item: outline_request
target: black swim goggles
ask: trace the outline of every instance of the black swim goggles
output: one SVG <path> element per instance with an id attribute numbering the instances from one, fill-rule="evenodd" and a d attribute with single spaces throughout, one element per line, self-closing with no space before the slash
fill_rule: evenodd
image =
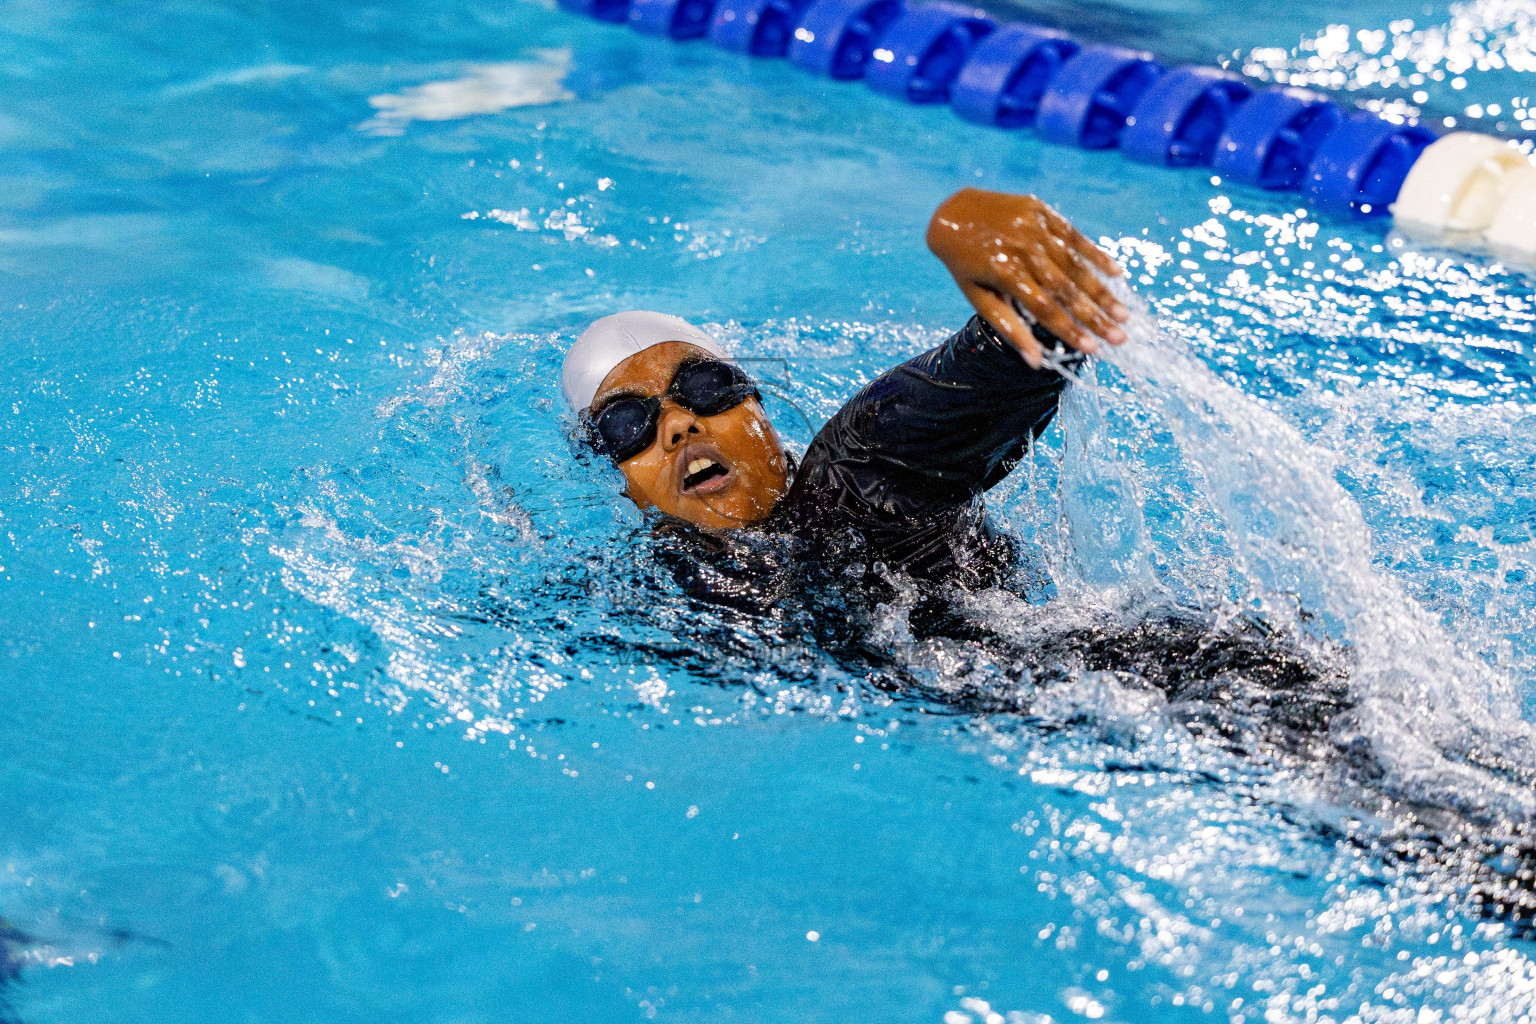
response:
<path id="1" fill-rule="evenodd" d="M 698 359 L 685 362 L 679 367 L 666 391 L 660 396 L 620 395 L 604 403 L 596 413 L 583 418 L 587 439 L 595 450 L 610 457 L 616 464 L 625 462 L 649 448 L 656 438 L 662 399 L 667 398 L 699 416 L 713 416 L 736 407 L 749 398 L 761 399 L 754 382 L 736 364 L 712 359 Z"/>

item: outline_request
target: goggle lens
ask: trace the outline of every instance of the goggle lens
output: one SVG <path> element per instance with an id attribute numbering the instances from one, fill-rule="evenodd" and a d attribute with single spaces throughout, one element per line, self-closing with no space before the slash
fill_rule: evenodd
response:
<path id="1" fill-rule="evenodd" d="M 732 364 L 714 360 L 687 363 L 678 370 L 668 393 L 685 407 L 698 414 L 706 416 L 715 415 L 738 405 L 747 398 L 757 394 L 751 381 L 740 368 Z"/>
<path id="2" fill-rule="evenodd" d="M 626 461 L 648 448 L 654 442 L 659 414 L 660 401 L 654 398 L 624 398 L 606 404 L 591 422 L 594 447 L 617 462 Z"/>

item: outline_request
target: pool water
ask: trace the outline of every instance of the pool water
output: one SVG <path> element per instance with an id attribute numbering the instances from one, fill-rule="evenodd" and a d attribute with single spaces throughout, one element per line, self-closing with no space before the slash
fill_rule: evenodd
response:
<path id="1" fill-rule="evenodd" d="M 939 1021 L 1517 1022 L 1536 1014 L 1536 946 L 1510 920 L 1475 913 L 1465 898 L 1510 864 L 1479 854 L 1536 810 L 1536 410 L 1532 393 L 1533 272 L 1317 214 L 1300 201 L 988 130 L 771 63 L 639 36 L 531 3 L 441 4 L 83 6 L 8 2 L 0 11 L 0 695 L 0 1017 L 23 1021 Z M 968 309 L 921 241 L 930 210 L 961 184 L 1040 193 L 1116 254 L 1145 305 L 1132 344 L 1087 371 L 1037 452 L 988 502 L 1025 551 L 1035 584 L 967 597 L 965 614 L 1020 646 L 1078 629 L 1128 628 L 1157 608 L 1260 618 L 1347 667 L 1349 703 L 1305 756 L 1265 744 L 1262 720 L 1229 742 L 1190 726 L 1203 713 L 1111 673 L 1022 674 L 986 646 L 912 631 L 910 588 L 860 622 L 871 658 L 851 658 L 788 623 L 690 603 L 665 572 L 614 471 L 577 457 L 558 398 L 562 350 L 589 319 L 624 307 L 660 308 L 712 326 L 755 363 L 784 436 L 801 446 L 857 387 L 963 324 Z M 1040 12 L 1082 33 L 1275 75 L 1341 73 L 1347 90 L 1530 141 L 1510 112 L 1527 96 L 1536 8 L 1507 0 L 1414 8 L 1362 1 L 1327 11 L 1346 39 L 1303 4 L 1243 12 L 1197 3 Z M 1422 80 L 1384 81 L 1381 58 L 1401 42 Z M 976 714 L 946 694 L 1007 695 L 1017 712 Z M 874 686 L 875 663 L 922 684 L 920 698 Z"/>

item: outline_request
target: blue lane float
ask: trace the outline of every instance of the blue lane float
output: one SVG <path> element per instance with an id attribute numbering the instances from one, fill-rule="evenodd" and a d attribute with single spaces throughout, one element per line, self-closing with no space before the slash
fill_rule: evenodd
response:
<path id="1" fill-rule="evenodd" d="M 611 22 L 625 22 L 629 16 L 630 0 L 559 0 L 560 6 L 565 9 L 597 20 Z"/>
<path id="2" fill-rule="evenodd" d="M 788 49 L 788 58 L 802 68 L 838 80 L 862 78 L 873 49 L 886 28 L 900 16 L 904 9 L 900 0 L 816 0 L 804 13 Z"/>
<path id="3" fill-rule="evenodd" d="M 1197 166 L 1210 164 L 1217 143 L 1233 111 L 1251 95 L 1252 90 L 1235 75 L 1217 68 L 1185 66 L 1166 73 L 1148 88 L 1129 119 L 1120 139 L 1120 148 L 1127 158 L 1145 163 L 1169 166 Z"/>
<path id="4" fill-rule="evenodd" d="M 678 40 L 702 38 L 709 28 L 715 0 L 631 0 L 628 17 L 631 26 L 647 34 L 662 35 Z"/>
<path id="5" fill-rule="evenodd" d="M 1233 113 L 1217 145 L 1211 164 L 1219 173 L 1236 181 L 1271 190 L 1296 188 L 1322 141 L 1337 127 L 1343 116 L 1339 108 L 1324 96 L 1302 89 L 1287 87 L 1267 89 L 1252 97 Z"/>
<path id="6" fill-rule="evenodd" d="M 997 27 L 986 11 L 941 1 L 908 9 L 884 31 L 865 71 L 865 81 L 872 89 L 916 103 L 946 102 L 949 98 L 953 81 L 977 44 Z"/>
<path id="7" fill-rule="evenodd" d="M 1320 144 L 1307 170 L 1301 189 L 1323 207 L 1339 212 L 1352 212 L 1364 215 L 1385 215 L 1418 157 L 1436 138 L 1430 131 L 1418 126 L 1392 124 L 1370 113 L 1361 112 L 1344 119 Z"/>
<path id="8" fill-rule="evenodd" d="M 1209 166 L 1231 182 L 1272 190 L 1301 188 L 1324 210 L 1367 216 L 1388 212 L 1418 158 L 1436 136 L 1427 129 L 1362 112 L 1348 115 L 1327 97 L 1299 88 L 1270 87 L 1253 94 L 1248 84 L 1227 70 L 1190 66 L 1167 71 L 1149 53 L 1113 46 L 1082 47 L 1064 32 L 1021 23 L 997 26 L 984 11 L 948 0 L 906 8 L 901 0 L 558 0 L 566 10 L 679 40 L 705 36 L 723 48 L 762 57 L 786 56 L 800 67 L 837 80 L 864 78 L 873 89 L 916 103 L 948 102 L 966 120 L 1007 129 L 1032 126 L 1049 141 L 1093 149 L 1119 146 L 1129 159 L 1165 166 Z"/>
<path id="9" fill-rule="evenodd" d="M 1024 24 L 1010 24 L 999 29 L 980 42 L 960 70 L 951 89 L 951 105 L 960 116 L 970 121 L 1009 129 L 1029 126 L 1034 123 L 1043 93 L 1062 65 L 1080 50 L 1079 44 L 1063 32 Z"/>
<path id="10" fill-rule="evenodd" d="M 785 55 L 808 0 L 720 0 L 716 4 L 709 32 L 709 39 L 722 48 L 759 57 L 781 57 Z"/>
<path id="11" fill-rule="evenodd" d="M 1163 69 L 1148 53 L 1112 46 L 1096 46 L 1082 49 L 1065 63 L 1048 85 L 1041 99 L 1035 125 L 1037 132 L 1049 141 L 1092 149 L 1108 148 L 1116 145 L 1128 117 L 1149 87 L 1161 76 Z"/>

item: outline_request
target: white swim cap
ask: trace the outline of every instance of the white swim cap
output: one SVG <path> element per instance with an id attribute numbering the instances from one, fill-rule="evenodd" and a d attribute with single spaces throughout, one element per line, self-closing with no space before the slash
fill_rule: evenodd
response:
<path id="1" fill-rule="evenodd" d="M 562 388 L 566 402 L 574 412 L 581 413 L 588 409 L 602 382 L 612 370 L 631 355 L 667 341 L 684 342 L 698 347 L 721 359 L 730 358 L 721 345 L 697 327 L 678 317 L 662 313 L 636 310 L 606 316 L 589 325 L 566 354 L 562 370 Z"/>

